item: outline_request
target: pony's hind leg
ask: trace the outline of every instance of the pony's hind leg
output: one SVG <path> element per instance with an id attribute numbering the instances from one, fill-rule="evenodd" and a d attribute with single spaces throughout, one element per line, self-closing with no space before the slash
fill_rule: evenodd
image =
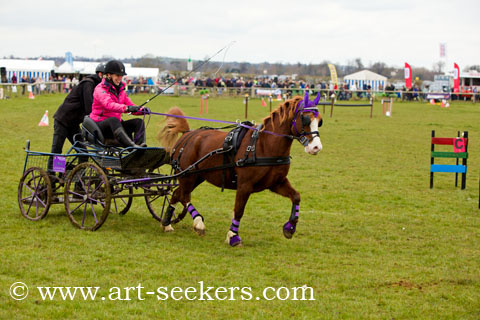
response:
<path id="1" fill-rule="evenodd" d="M 179 188 L 177 189 L 178 193 L 174 193 L 172 200 L 181 202 L 190 214 L 193 220 L 193 228 L 196 233 L 201 236 L 205 236 L 205 226 L 203 217 L 195 208 L 191 202 L 191 192 L 200 184 L 205 180 L 198 176 L 194 176 L 181 179 Z"/>
<path id="2" fill-rule="evenodd" d="M 300 195 L 291 185 L 286 177 L 285 180 L 269 189 L 272 191 L 282 196 L 290 198 L 292 202 L 292 206 L 291 213 L 289 220 L 283 225 L 283 232 L 284 236 L 288 239 L 292 238 L 296 230 L 296 226 L 298 222 L 299 214 Z"/>
<path id="3" fill-rule="evenodd" d="M 203 217 L 195 208 L 190 202 L 188 202 L 186 207 L 191 216 L 193 220 L 193 228 L 196 233 L 201 236 L 205 236 L 205 226 Z"/>

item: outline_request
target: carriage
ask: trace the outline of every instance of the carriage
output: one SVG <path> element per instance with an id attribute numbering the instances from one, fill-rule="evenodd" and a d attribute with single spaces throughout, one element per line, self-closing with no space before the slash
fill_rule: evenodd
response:
<path id="1" fill-rule="evenodd" d="M 29 220 L 36 221 L 44 219 L 52 205 L 63 204 L 70 221 L 77 228 L 94 231 L 101 227 L 110 213 L 125 215 L 129 210 L 135 197 L 143 197 L 149 212 L 156 220 L 161 221 L 173 192 L 178 185 L 176 175 L 161 174 L 160 168 L 169 162 L 169 156 L 164 148 L 152 147 L 120 147 L 112 141 L 105 140 L 97 125 L 87 116 L 82 126 L 82 133 L 75 136 L 75 144 L 64 154 L 57 154 L 32 151 L 28 140 L 25 148 L 26 156 L 23 172 L 18 189 L 18 203 L 22 215 Z M 186 213 L 185 209 L 180 216 L 174 216 L 172 222 L 176 224 Z"/>

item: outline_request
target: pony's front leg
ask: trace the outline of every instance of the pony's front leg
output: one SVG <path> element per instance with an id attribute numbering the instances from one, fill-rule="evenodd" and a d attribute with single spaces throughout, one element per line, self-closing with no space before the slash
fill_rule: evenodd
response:
<path id="1" fill-rule="evenodd" d="M 299 217 L 299 213 L 300 195 L 291 185 L 286 177 L 285 180 L 271 188 L 270 190 L 285 197 L 290 198 L 292 202 L 292 206 L 291 213 L 289 220 L 283 225 L 283 232 L 284 236 L 288 239 L 292 238 L 295 232 Z"/>
<path id="2" fill-rule="evenodd" d="M 251 192 L 249 191 L 238 189 L 236 194 L 236 198 L 234 212 L 234 217 L 231 224 L 229 231 L 227 232 L 227 236 L 226 241 L 229 245 L 233 247 L 237 246 L 241 246 L 243 243 L 241 239 L 238 234 L 239 231 L 240 221 L 243 215 L 245 207 Z"/>

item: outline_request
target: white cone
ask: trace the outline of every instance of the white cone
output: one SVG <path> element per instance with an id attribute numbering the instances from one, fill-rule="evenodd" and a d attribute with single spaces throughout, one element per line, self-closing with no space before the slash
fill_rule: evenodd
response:
<path id="1" fill-rule="evenodd" d="M 38 125 L 39 126 L 49 126 L 48 111 L 47 109 L 45 112 L 45 113 L 42 118 Z"/>

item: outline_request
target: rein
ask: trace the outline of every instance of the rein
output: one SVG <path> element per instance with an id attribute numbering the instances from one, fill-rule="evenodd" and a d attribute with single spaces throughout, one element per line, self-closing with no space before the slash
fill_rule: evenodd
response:
<path id="1" fill-rule="evenodd" d="M 298 140 L 302 145 L 307 146 L 305 145 L 309 143 L 309 139 L 303 135 L 299 137 L 291 135 L 282 134 L 266 130 L 260 131 L 261 129 L 241 123 L 240 121 L 232 122 L 234 121 L 219 120 L 204 118 L 185 116 L 178 115 L 174 115 L 163 113 L 151 112 L 150 110 L 149 114 L 180 118 L 194 120 L 213 122 L 227 124 L 232 124 L 236 125 L 256 131 L 269 134 L 276 136 L 283 137 L 293 140 Z M 318 134 L 318 130 L 316 133 Z"/>

